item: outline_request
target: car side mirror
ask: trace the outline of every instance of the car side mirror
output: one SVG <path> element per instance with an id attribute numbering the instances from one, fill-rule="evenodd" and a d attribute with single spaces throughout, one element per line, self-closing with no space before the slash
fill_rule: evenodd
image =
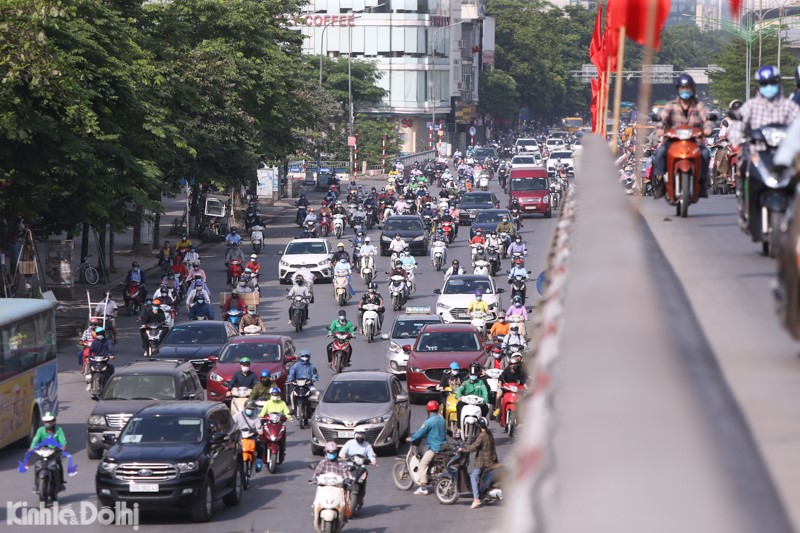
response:
<path id="1" fill-rule="evenodd" d="M 441 294 L 441 289 L 434 289 L 433 293 L 438 295 Z"/>
<path id="2" fill-rule="evenodd" d="M 297 356 L 293 355 L 287 355 L 285 359 L 286 359 L 287 362 L 294 362 L 297 360 Z"/>
<path id="3" fill-rule="evenodd" d="M 412 348 L 411 345 L 404 345 L 403 347 L 402 345 L 402 350 L 406 353 L 410 353 Z"/>
<path id="4" fill-rule="evenodd" d="M 499 288 L 497 289 L 496 290 L 496 291 L 498 294 L 506 292 L 504 288 Z"/>
<path id="5" fill-rule="evenodd" d="M 113 433 L 107 432 L 109 433 L 103 433 L 103 443 L 105 444 L 112 445 L 116 443 L 117 441 L 117 437 L 118 436 Z"/>
<path id="6" fill-rule="evenodd" d="M 209 442 L 212 445 L 218 445 L 224 443 L 228 438 L 227 433 L 223 432 L 216 432 L 211 435 Z"/>
<path id="7" fill-rule="evenodd" d="M 218 357 L 215 355 L 211 355 L 206 359 L 211 363 L 216 364 L 218 360 Z"/>
<path id="8" fill-rule="evenodd" d="M 92 392 L 91 397 L 94 401 L 98 401 L 99 399 L 99 395 L 97 393 L 93 393 Z"/>
<path id="9" fill-rule="evenodd" d="M 277 255 L 283 255 L 283 251 L 281 250 L 277 252 Z"/>
<path id="10" fill-rule="evenodd" d="M 381 339 L 384 340 L 389 340 L 389 334 L 385 333 L 382 333 L 380 336 Z"/>

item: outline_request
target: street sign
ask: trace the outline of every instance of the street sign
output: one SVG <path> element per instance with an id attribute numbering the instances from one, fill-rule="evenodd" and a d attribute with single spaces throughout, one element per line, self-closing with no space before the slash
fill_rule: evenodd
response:
<path id="1" fill-rule="evenodd" d="M 472 126 L 469 128 L 469 132 L 471 136 L 475 136 L 477 130 L 476 129 L 474 126 Z"/>
<path id="2" fill-rule="evenodd" d="M 444 131 L 441 129 L 439 129 L 438 134 L 439 137 L 443 137 L 444 135 Z"/>
<path id="3" fill-rule="evenodd" d="M 356 146 L 356 137 L 354 136 L 349 136 L 348 139 L 348 146 L 352 147 L 355 146 Z"/>

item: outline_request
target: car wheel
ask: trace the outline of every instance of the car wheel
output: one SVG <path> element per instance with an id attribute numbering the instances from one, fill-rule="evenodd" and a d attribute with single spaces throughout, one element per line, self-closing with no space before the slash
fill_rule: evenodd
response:
<path id="1" fill-rule="evenodd" d="M 91 460 L 96 460 L 100 459 L 103 453 L 103 448 L 98 449 L 94 448 L 87 444 L 87 457 Z"/>
<path id="2" fill-rule="evenodd" d="M 311 451 L 312 455 L 317 456 L 322 456 L 323 454 L 323 447 L 312 444 L 311 445 Z"/>
<path id="3" fill-rule="evenodd" d="M 385 448 L 387 455 L 394 456 L 398 454 L 399 450 L 400 438 L 401 440 L 400 431 L 400 424 L 399 421 L 393 432 L 393 443 Z"/>
<path id="4" fill-rule="evenodd" d="M 409 402 L 412 404 L 422 404 L 423 402 L 423 397 L 420 395 L 416 393 L 411 393 L 410 391 L 409 396 Z"/>
<path id="5" fill-rule="evenodd" d="M 197 501 L 192 505 L 191 512 L 192 520 L 195 522 L 207 522 L 211 519 L 213 512 L 214 495 L 213 492 L 213 480 L 211 476 L 208 476 L 201 488 L 199 492 Z"/>
<path id="6" fill-rule="evenodd" d="M 241 463 L 237 463 L 234 476 L 232 490 L 223 497 L 223 503 L 227 506 L 236 506 L 240 504 L 242 497 L 242 493 L 244 489 L 243 478 L 243 466 Z"/>

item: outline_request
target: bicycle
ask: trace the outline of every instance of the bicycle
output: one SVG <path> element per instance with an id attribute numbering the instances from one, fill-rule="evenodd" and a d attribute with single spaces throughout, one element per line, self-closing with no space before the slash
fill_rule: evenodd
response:
<path id="1" fill-rule="evenodd" d="M 79 266 L 77 267 L 78 279 L 82 280 L 91 285 L 96 285 L 100 279 L 100 274 L 96 268 L 89 264 L 88 259 L 93 255 L 88 255 L 83 258 Z"/>

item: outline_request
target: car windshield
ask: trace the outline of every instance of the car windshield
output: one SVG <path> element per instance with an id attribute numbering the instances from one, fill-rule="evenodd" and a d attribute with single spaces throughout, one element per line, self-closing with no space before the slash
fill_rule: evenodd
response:
<path id="1" fill-rule="evenodd" d="M 207 326 L 193 327 L 177 325 L 171 329 L 165 338 L 163 344 L 168 345 L 207 344 L 223 344 L 228 340 L 224 328 L 219 326 Z"/>
<path id="2" fill-rule="evenodd" d="M 384 224 L 384 231 L 407 231 L 416 230 L 423 231 L 423 225 L 421 221 L 416 219 L 399 219 L 391 218 Z"/>
<path id="3" fill-rule="evenodd" d="M 325 254 L 327 253 L 324 242 L 293 242 L 289 243 L 283 255 L 293 255 L 316 254 Z"/>
<path id="4" fill-rule="evenodd" d="M 388 385 L 385 381 L 347 380 L 348 381 L 336 381 L 331 383 L 328 387 L 323 398 L 323 402 L 328 403 L 386 403 L 390 401 Z"/>
<path id="5" fill-rule="evenodd" d="M 176 395 L 175 379 L 169 375 L 118 375 L 112 377 L 102 396 L 102 400 L 176 400 Z"/>
<path id="6" fill-rule="evenodd" d="M 572 156 L 571 152 L 553 152 L 550 156 L 551 161 L 552 160 L 563 159 L 570 159 L 573 157 Z"/>
<path id="7" fill-rule="evenodd" d="M 535 139 L 518 139 L 516 142 L 516 146 L 523 147 L 534 147 L 538 148 L 538 144 Z"/>
<path id="8" fill-rule="evenodd" d="M 561 139 L 555 138 L 551 138 L 553 139 L 549 139 L 546 141 L 546 145 L 551 146 L 556 146 L 563 145 L 564 141 Z"/>
<path id="9" fill-rule="evenodd" d="M 535 164 L 536 160 L 535 156 L 517 156 L 512 159 L 512 164 L 516 165 L 529 164 Z"/>
<path id="10" fill-rule="evenodd" d="M 248 357 L 253 363 L 274 362 L 279 362 L 281 359 L 281 348 L 279 344 L 258 342 L 239 342 L 226 345 L 219 357 L 219 362 L 223 362 L 228 363 L 233 362 L 237 362 L 243 357 Z"/>
<path id="11" fill-rule="evenodd" d="M 169 443 L 196 444 L 203 441 L 203 422 L 201 418 L 196 417 L 161 415 L 148 415 L 132 417 L 120 436 L 119 443 L 124 444 L 158 444 Z"/>
<path id="12" fill-rule="evenodd" d="M 417 345 L 416 352 L 447 352 L 476 351 L 480 349 L 480 344 L 476 334 L 473 332 L 463 331 L 465 332 L 423 332 L 420 336 Z"/>
<path id="13" fill-rule="evenodd" d="M 395 323 L 391 334 L 391 338 L 409 338 L 416 337 L 422 327 L 427 324 L 434 323 L 441 323 L 437 320 L 431 320 L 398 319 Z"/>
<path id="14" fill-rule="evenodd" d="M 452 276 L 448 278 L 443 291 L 443 294 L 473 294 L 479 289 L 485 294 L 493 294 L 491 283 L 488 278 L 470 278 L 452 277 Z"/>
<path id="15" fill-rule="evenodd" d="M 463 196 L 461 203 L 469 205 L 484 205 L 488 207 L 492 207 L 493 205 L 491 194 L 474 194 L 468 193 Z"/>
<path id="16" fill-rule="evenodd" d="M 482 148 L 484 149 L 475 149 L 473 156 L 476 159 L 484 159 L 487 157 L 496 158 L 497 156 L 495 149 Z"/>
<path id="17" fill-rule="evenodd" d="M 515 178 L 511 180 L 511 191 L 537 191 L 548 190 L 549 187 L 546 178 Z"/>
<path id="18" fill-rule="evenodd" d="M 473 223 L 480 223 L 501 222 L 504 216 L 508 217 L 509 215 L 508 211 L 480 211 L 476 216 Z"/>

